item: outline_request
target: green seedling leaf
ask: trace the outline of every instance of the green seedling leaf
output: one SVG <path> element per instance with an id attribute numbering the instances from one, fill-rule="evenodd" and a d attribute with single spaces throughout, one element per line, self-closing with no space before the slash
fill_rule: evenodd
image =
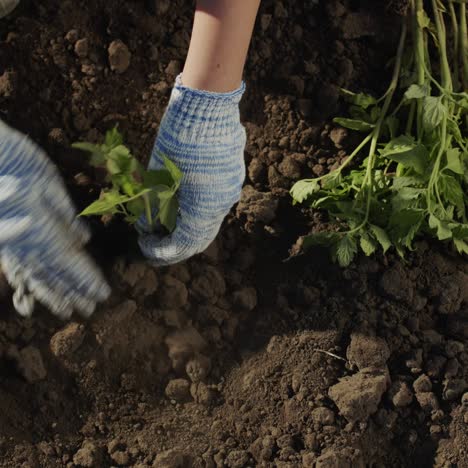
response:
<path id="1" fill-rule="evenodd" d="M 104 145 L 109 149 L 107 150 L 111 150 L 116 147 L 123 144 L 123 137 L 122 135 L 118 130 L 117 126 L 106 132 Z"/>
<path id="2" fill-rule="evenodd" d="M 359 107 L 363 109 L 367 109 L 368 107 L 376 104 L 377 100 L 372 96 L 368 94 L 362 93 L 354 93 L 346 89 L 340 88 L 340 90 L 346 101 Z"/>
<path id="3" fill-rule="evenodd" d="M 107 179 L 112 183 L 112 189 L 103 192 L 100 199 L 88 206 L 80 215 L 85 216 L 121 213 L 125 215 L 125 220 L 130 223 L 134 223 L 143 215 L 149 216 L 154 207 L 158 209 L 157 219 L 170 231 L 175 228 L 179 206 L 176 196 L 182 177 L 182 173 L 172 161 L 163 155 L 165 169 L 154 171 L 146 171 L 123 143 L 123 138 L 116 127 L 106 133 L 104 144 L 99 146 L 86 143 L 77 143 L 73 147 L 90 152 L 93 156 L 95 165 L 105 167 L 108 173 Z M 150 226 L 153 220 L 149 219 Z"/>
<path id="4" fill-rule="evenodd" d="M 85 142 L 77 142 L 72 144 L 72 148 L 78 149 L 87 152 L 91 153 L 90 164 L 94 167 L 102 167 L 105 163 L 105 155 L 100 146 Z"/>
<path id="5" fill-rule="evenodd" d="M 376 125 L 360 120 L 345 118 L 340 118 L 338 117 L 333 119 L 333 123 L 334 122 L 340 125 L 345 128 L 358 131 L 365 132 L 372 130 Z"/>
<path id="6" fill-rule="evenodd" d="M 383 250 L 384 255 L 385 254 L 392 244 L 389 237 L 386 232 L 385 230 L 378 226 L 371 224 L 369 225 L 370 229 L 372 233 L 381 246 Z"/>
<path id="7" fill-rule="evenodd" d="M 417 208 L 419 204 L 418 199 L 426 193 L 426 189 L 423 189 L 411 187 L 404 187 L 397 191 L 395 195 L 392 199 L 392 207 L 394 211 L 398 211 L 413 208 Z"/>
<path id="8" fill-rule="evenodd" d="M 104 214 L 114 214 L 118 212 L 118 206 L 125 202 L 127 197 L 125 197 L 116 192 L 112 191 L 102 192 L 100 199 L 94 202 L 81 212 L 79 216 L 103 215 Z"/>
<path id="9" fill-rule="evenodd" d="M 427 96 L 429 96 L 429 87 L 426 85 L 422 85 L 412 84 L 405 93 L 404 95 L 407 100 L 416 99 L 421 99 Z"/>
<path id="10" fill-rule="evenodd" d="M 443 196 L 448 202 L 452 204 L 459 210 L 464 212 L 464 193 L 462 188 L 459 182 L 453 177 L 449 175 L 443 174 L 438 178 L 438 183 L 440 191 Z"/>
<path id="11" fill-rule="evenodd" d="M 446 154 L 447 162 L 446 168 L 457 174 L 462 175 L 464 174 L 464 169 L 461 162 L 461 151 L 457 148 L 454 148 L 447 150 Z"/>
<path id="12" fill-rule="evenodd" d="M 405 209 L 398 212 L 393 212 L 390 219 L 389 225 L 392 239 L 396 245 L 412 249 L 412 242 L 416 234 L 419 230 L 424 219 L 424 210 L 412 208 L 413 209 Z"/>
<path id="13" fill-rule="evenodd" d="M 342 182 L 343 178 L 340 171 L 335 171 L 328 174 L 322 179 L 322 187 L 329 190 L 333 189 L 339 186 Z"/>
<path id="14" fill-rule="evenodd" d="M 163 226 L 171 233 L 175 228 L 179 209 L 179 205 L 177 200 L 174 196 L 174 192 L 171 190 L 165 191 L 157 192 L 157 196 L 159 200 L 159 208 L 157 217 Z"/>
<path id="15" fill-rule="evenodd" d="M 424 184 L 424 179 L 418 177 L 410 176 L 402 176 L 400 177 L 395 177 L 393 180 L 392 188 L 394 191 L 398 191 L 404 187 L 415 186 L 420 186 Z"/>
<path id="16" fill-rule="evenodd" d="M 440 219 L 435 216 L 431 213 L 429 217 L 428 223 L 430 228 L 436 230 L 438 239 L 442 241 L 452 238 L 452 232 L 447 222 Z"/>
<path id="17" fill-rule="evenodd" d="M 443 118 L 447 115 L 447 110 L 446 106 L 442 103 L 442 97 L 426 96 L 423 100 L 423 114 L 422 118 L 424 129 L 429 133 L 435 130 L 441 122 Z"/>
<path id="18" fill-rule="evenodd" d="M 335 249 L 336 257 L 338 262 L 341 267 L 345 267 L 349 266 L 352 261 L 357 253 L 357 243 L 355 238 L 349 235 L 344 235 L 336 245 Z"/>
<path id="19" fill-rule="evenodd" d="M 454 237 L 453 242 L 459 254 L 467 254 L 468 256 L 468 243 L 462 240 L 455 238 Z"/>
<path id="20" fill-rule="evenodd" d="M 183 177 L 183 175 L 179 168 L 168 158 L 164 155 L 163 156 L 164 165 L 170 174 L 173 180 L 175 185 L 179 185 Z"/>
<path id="21" fill-rule="evenodd" d="M 362 233 L 360 239 L 360 246 L 362 250 L 366 256 L 371 256 L 376 251 L 377 247 L 375 240 L 371 238 L 368 234 L 364 233 Z"/>
<path id="22" fill-rule="evenodd" d="M 392 140 L 385 146 L 381 152 L 381 156 L 382 156 L 399 163 L 406 167 L 410 167 L 420 174 L 424 173 L 426 169 L 428 160 L 428 153 L 424 145 L 416 143 L 413 138 L 405 135 L 402 135 Z"/>
<path id="23" fill-rule="evenodd" d="M 320 190 L 320 185 L 318 179 L 306 179 L 295 183 L 291 189 L 290 193 L 295 203 L 301 203 L 314 194 Z"/>
<path id="24" fill-rule="evenodd" d="M 456 237 L 460 239 L 468 240 L 468 224 L 459 224 L 453 228 L 454 237 Z"/>
<path id="25" fill-rule="evenodd" d="M 142 192 L 146 187 L 136 181 L 130 173 L 122 173 L 118 173 L 110 176 L 110 180 L 114 189 L 128 196 L 133 196 L 137 193 Z"/>
<path id="26" fill-rule="evenodd" d="M 141 216 L 143 215 L 145 211 L 145 207 L 144 202 L 142 198 L 138 198 L 127 202 L 126 207 L 127 209 L 135 219 L 135 221 Z"/>
<path id="27" fill-rule="evenodd" d="M 145 172 L 143 176 L 143 183 L 146 188 L 151 188 L 162 185 L 164 186 L 171 187 L 174 183 L 173 178 L 169 171 L 161 169 L 162 170 L 150 170 Z"/>

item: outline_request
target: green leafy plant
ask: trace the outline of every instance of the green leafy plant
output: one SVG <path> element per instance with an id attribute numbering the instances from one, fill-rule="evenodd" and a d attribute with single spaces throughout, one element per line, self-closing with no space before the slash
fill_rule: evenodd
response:
<path id="1" fill-rule="evenodd" d="M 391 83 L 383 96 L 377 99 L 370 95 L 343 90 L 344 99 L 350 104 L 348 118 L 335 118 L 335 122 L 347 129 L 367 133 L 361 142 L 337 169 L 321 177 L 299 181 L 292 187 L 291 194 L 295 203 L 308 203 L 312 208 L 325 209 L 336 226 L 332 232 L 313 233 L 303 238 L 303 249 L 315 245 L 330 246 L 333 258 L 346 267 L 361 249 L 368 256 L 380 248 L 384 253 L 392 246 L 403 257 L 417 235 L 430 235 L 442 241 L 451 241 L 458 252 L 468 254 L 468 222 L 467 218 L 468 166 L 467 118 L 468 110 L 468 58 L 466 2 L 431 0 L 431 18 L 424 9 L 422 0 L 411 0 L 411 6 L 403 23 Z"/>
<path id="2" fill-rule="evenodd" d="M 124 144 L 123 136 L 114 128 L 106 133 L 104 144 L 98 145 L 84 142 L 74 143 L 72 147 L 91 153 L 90 163 L 93 167 L 106 169 L 107 174 L 106 179 L 111 184 L 110 188 L 102 190 L 100 198 L 83 210 L 79 216 L 103 215 L 108 214 L 122 214 L 128 223 L 133 224 L 144 214 L 150 229 L 154 229 L 157 221 L 171 233 L 175 228 L 179 209 L 179 204 L 176 196 L 182 179 L 182 173 L 174 163 L 163 155 L 163 159 L 165 168 L 158 170 L 145 170 Z"/>

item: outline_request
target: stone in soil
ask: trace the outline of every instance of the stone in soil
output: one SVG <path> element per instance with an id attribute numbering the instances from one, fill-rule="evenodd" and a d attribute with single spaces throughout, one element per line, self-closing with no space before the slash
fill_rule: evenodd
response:
<path id="1" fill-rule="evenodd" d="M 131 54 L 126 44 L 125 44 L 120 40 L 115 40 L 111 42 L 108 48 L 109 63 L 112 70 L 119 74 L 124 73 L 129 68 L 131 60 Z"/>

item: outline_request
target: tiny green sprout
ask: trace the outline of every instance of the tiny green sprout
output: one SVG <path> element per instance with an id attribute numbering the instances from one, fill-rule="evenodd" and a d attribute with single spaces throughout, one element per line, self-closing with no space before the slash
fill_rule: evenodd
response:
<path id="1" fill-rule="evenodd" d="M 123 137 L 116 127 L 106 133 L 104 143 L 100 145 L 83 142 L 74 143 L 71 147 L 91 153 L 90 163 L 93 167 L 106 169 L 107 174 L 106 179 L 110 184 L 110 188 L 103 189 L 99 198 L 81 212 L 79 216 L 107 215 L 121 214 L 129 224 L 134 224 L 141 216 L 145 216 L 148 225 L 152 231 L 158 222 L 171 233 L 175 228 L 179 209 L 177 194 L 183 175 L 177 166 L 169 159 L 163 155 L 164 168 L 156 170 L 145 170 L 124 144 Z"/>

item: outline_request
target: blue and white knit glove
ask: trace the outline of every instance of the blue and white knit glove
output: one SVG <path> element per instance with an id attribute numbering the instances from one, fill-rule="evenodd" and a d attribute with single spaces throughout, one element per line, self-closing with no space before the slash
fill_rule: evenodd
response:
<path id="1" fill-rule="evenodd" d="M 61 318 L 69 318 L 74 310 L 88 317 L 93 311 L 97 302 L 105 300 L 111 292 L 101 273 L 83 250 L 83 246 L 89 238 L 89 233 L 82 221 L 76 218 L 76 212 L 56 168 L 48 159 L 44 152 L 28 138 L 0 121 L 0 265 L 9 283 L 15 290 L 13 301 L 16 309 L 22 316 L 31 316 L 36 298 Z"/>
<path id="2" fill-rule="evenodd" d="M 216 93 L 191 89 L 183 85 L 179 76 L 176 81 L 166 112 L 161 123 L 149 165 L 149 169 L 158 169 L 163 167 L 162 155 L 166 155 L 180 168 L 184 175 L 179 192 L 180 212 L 176 229 L 171 235 L 164 237 L 149 233 L 140 232 L 139 243 L 143 253 L 156 265 L 166 265 L 180 262 L 206 249 L 216 236 L 225 217 L 233 206 L 239 199 L 245 176 L 244 151 L 246 140 L 245 128 L 240 124 L 239 103 L 245 88 L 244 84 L 238 89 L 229 93 Z"/>

